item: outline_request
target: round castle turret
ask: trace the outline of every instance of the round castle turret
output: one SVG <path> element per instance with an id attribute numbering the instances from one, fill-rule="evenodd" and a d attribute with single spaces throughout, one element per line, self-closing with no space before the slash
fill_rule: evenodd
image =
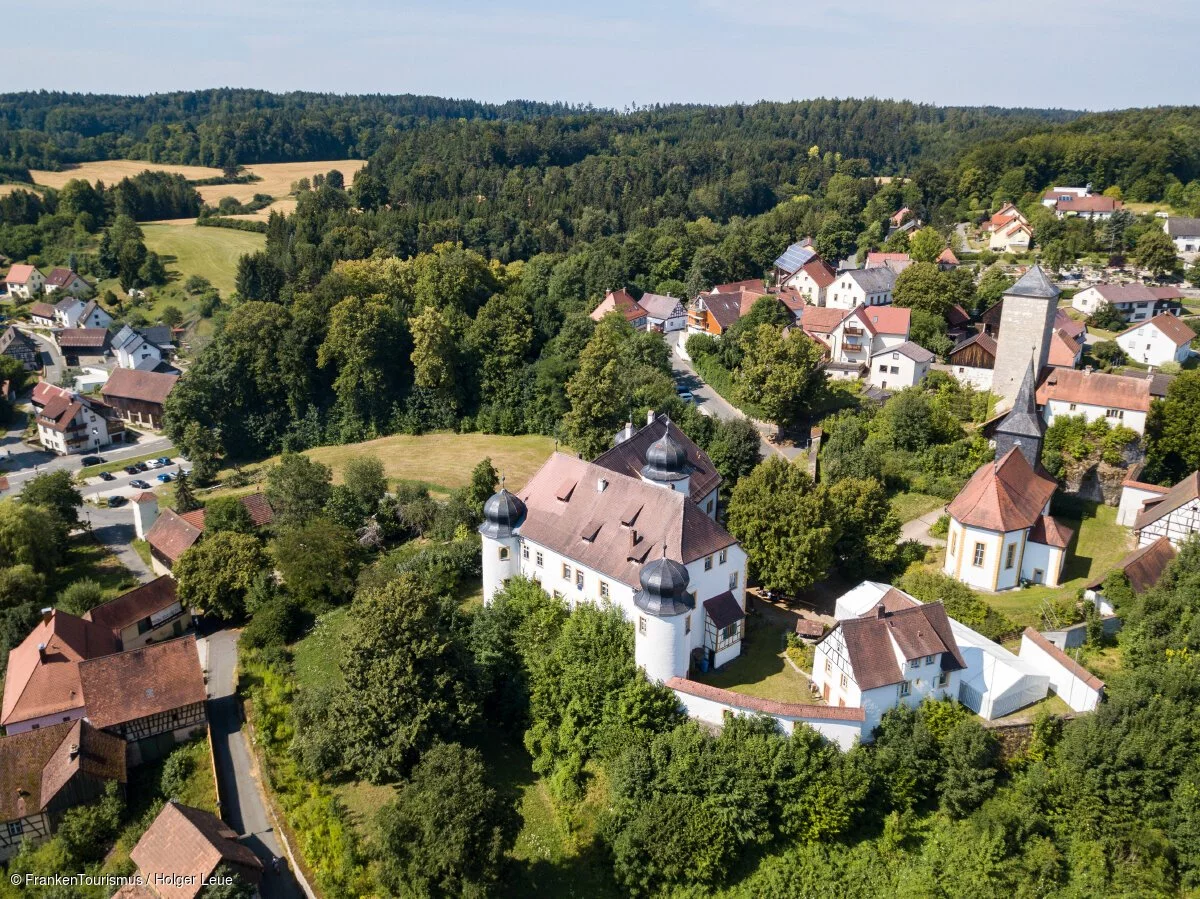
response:
<path id="1" fill-rule="evenodd" d="M 501 486 L 501 490 L 488 499 L 484 507 L 484 520 L 478 529 L 482 539 L 482 571 L 484 602 L 488 605 L 496 592 L 502 588 L 506 580 L 519 572 L 519 536 L 516 531 L 525 518 L 526 507 L 522 500 Z"/>
<path id="2" fill-rule="evenodd" d="M 686 566 L 665 556 L 665 547 L 663 557 L 643 565 L 639 578 L 641 588 L 633 600 L 639 614 L 635 634 L 635 660 L 651 679 L 660 682 L 676 676 L 685 677 L 689 670 L 688 635 L 694 610 L 694 601 L 688 593 L 689 577 Z"/>
<path id="3" fill-rule="evenodd" d="M 643 480 L 687 494 L 689 490 L 690 470 L 685 450 L 666 433 L 649 447 L 646 453 L 646 461 L 640 472 Z"/>

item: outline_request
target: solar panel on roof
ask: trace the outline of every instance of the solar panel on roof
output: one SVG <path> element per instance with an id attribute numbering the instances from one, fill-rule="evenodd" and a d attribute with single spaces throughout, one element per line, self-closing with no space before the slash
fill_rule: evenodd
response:
<path id="1" fill-rule="evenodd" d="M 810 247 L 803 246 L 798 242 L 788 247 L 775 262 L 775 267 L 790 272 L 797 271 L 815 256 L 816 252 Z"/>

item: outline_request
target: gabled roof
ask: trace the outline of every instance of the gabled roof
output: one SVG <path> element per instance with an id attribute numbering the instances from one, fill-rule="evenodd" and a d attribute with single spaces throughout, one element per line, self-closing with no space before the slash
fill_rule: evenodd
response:
<path id="1" fill-rule="evenodd" d="M 55 304 L 55 310 L 66 313 L 70 310 L 78 309 L 82 309 L 85 305 L 83 300 L 73 296 L 66 296 Z"/>
<path id="2" fill-rule="evenodd" d="M 723 330 L 727 329 L 737 321 L 743 313 L 744 298 L 747 292 L 740 291 L 701 294 L 699 298 L 705 308 Z M 759 295 L 752 294 L 753 298 L 757 299 Z"/>
<path id="3" fill-rule="evenodd" d="M 705 612 L 718 630 L 729 626 L 745 618 L 745 613 L 731 591 L 726 591 L 703 602 Z"/>
<path id="4" fill-rule="evenodd" d="M 114 397 L 139 401 L 159 405 L 163 404 L 178 380 L 177 375 L 121 368 L 115 368 L 100 391 L 105 398 Z"/>
<path id="5" fill-rule="evenodd" d="M 55 306 L 51 304 L 43 302 L 37 302 L 32 305 L 30 309 L 31 316 L 47 319 L 53 319 L 55 316 Z"/>
<path id="6" fill-rule="evenodd" d="M 806 306 L 803 310 L 800 322 L 802 329 L 808 333 L 829 335 L 845 319 L 847 314 L 844 310 L 830 307 Z"/>
<path id="7" fill-rule="evenodd" d="M 173 564 L 200 538 L 202 527 L 187 521 L 172 509 L 165 509 L 159 516 L 146 534 L 147 543 Z"/>
<path id="8" fill-rule="evenodd" d="M 1030 531 L 1028 541 L 1064 549 L 1068 547 L 1074 533 L 1073 529 L 1067 528 L 1049 515 L 1041 515 Z"/>
<path id="9" fill-rule="evenodd" d="M 826 288 L 835 281 L 837 275 L 834 269 L 818 255 L 803 265 L 800 270 L 807 274 L 821 289 Z"/>
<path id="10" fill-rule="evenodd" d="M 793 274 L 798 271 L 817 254 L 809 239 L 805 239 L 789 246 L 773 263 L 774 267 L 789 274 Z"/>
<path id="11" fill-rule="evenodd" d="M 721 483 L 721 477 L 709 457 L 672 422 L 665 416 L 659 416 L 653 421 L 632 434 L 629 438 L 617 444 L 594 459 L 592 464 L 632 477 L 637 477 L 646 463 L 646 455 L 650 445 L 667 435 L 684 450 L 689 468 L 689 492 L 693 501 L 699 502 Z"/>
<path id="12" fill-rule="evenodd" d="M 3 702 L 0 724 L 6 726 L 12 723 L 82 708 L 84 704 L 80 681 L 79 666 L 81 662 L 116 652 L 115 640 L 110 630 L 56 609 L 43 617 L 24 640 L 10 652 L 4 686 Z"/>
<path id="13" fill-rule="evenodd" d="M 56 397 L 65 396 L 70 396 L 70 391 L 66 389 L 52 384 L 46 381 L 40 381 L 32 388 L 31 399 L 34 405 L 44 406 Z"/>
<path id="14" fill-rule="evenodd" d="M 664 556 L 685 564 L 737 543 L 733 537 L 682 494 L 562 453 L 554 453 L 518 494 L 527 509 L 525 520 L 518 529 L 521 536 L 622 583 L 638 588 L 641 565 Z"/>
<path id="15" fill-rule="evenodd" d="M 1057 328 L 1052 334 L 1047 359 L 1047 364 L 1054 367 L 1073 368 L 1079 360 L 1082 349 L 1081 345 L 1072 338 L 1064 331 Z"/>
<path id="16" fill-rule="evenodd" d="M 1007 295 L 1040 298 L 1056 299 L 1062 293 L 1053 283 L 1039 265 L 1034 265 L 1014 284 L 1004 293 Z"/>
<path id="17" fill-rule="evenodd" d="M 203 883 L 223 862 L 242 870 L 255 883 L 264 867 L 248 846 L 238 841 L 237 833 L 211 813 L 172 801 L 166 803 L 129 855 L 144 878 L 152 879 L 170 875 L 179 879 L 166 881 L 155 886 L 156 894 L 163 899 L 191 899 L 201 893 Z"/>
<path id="18" fill-rule="evenodd" d="M 0 338 L 0 353 L 6 352 L 11 345 L 16 344 L 29 350 L 35 353 L 39 352 L 36 342 L 18 329 L 10 325 L 4 331 Z"/>
<path id="19" fill-rule="evenodd" d="M 14 264 L 10 268 L 5 278 L 5 282 L 13 284 L 23 284 L 27 283 L 37 269 L 35 266 L 26 264 Z"/>
<path id="20" fill-rule="evenodd" d="M 57 267 L 50 271 L 46 278 L 46 285 L 57 288 L 67 287 L 75 279 L 81 277 L 69 268 Z"/>
<path id="21" fill-rule="evenodd" d="M 1156 585 L 1162 574 L 1177 554 L 1175 549 L 1169 538 L 1164 536 L 1145 546 L 1138 548 L 1121 559 L 1113 569 L 1124 572 L 1135 594 L 1140 594 Z M 1097 589 L 1102 587 L 1108 573 L 1087 584 L 1090 589 Z"/>
<path id="22" fill-rule="evenodd" d="M 1104 682 L 1082 666 L 1051 642 L 1042 634 L 1031 627 L 1026 627 L 1022 637 L 1027 638 L 1037 646 L 1052 657 L 1055 661 L 1092 689 L 1101 690 L 1105 687 Z"/>
<path id="23" fill-rule="evenodd" d="M 77 772 L 81 772 L 97 779 L 126 781 L 125 739 L 97 730 L 82 719 L 0 737 L 0 822 L 14 821 L 43 811 Z"/>
<path id="24" fill-rule="evenodd" d="M 107 349 L 110 339 L 110 333 L 105 328 L 71 328 L 57 332 L 56 338 L 60 349 Z"/>
<path id="25" fill-rule="evenodd" d="M 936 602 L 890 610 L 883 603 L 858 618 L 846 619 L 839 622 L 855 682 L 864 691 L 901 682 L 904 678 L 897 660 L 896 648 L 904 659 L 909 661 L 932 655 L 941 655 L 942 670 L 959 670 L 966 667 L 942 604 Z"/>
<path id="26" fill-rule="evenodd" d="M 880 267 L 849 270 L 840 274 L 839 277 L 845 277 L 853 281 L 866 293 L 890 292 L 894 289 L 896 281 L 896 273 L 892 268 L 885 266 Z"/>
<path id="27" fill-rule="evenodd" d="M 964 525 L 996 531 L 1007 532 L 1033 527 L 1041 517 L 1043 509 L 1056 489 L 1055 481 L 1032 467 L 1019 450 L 1014 447 L 1002 459 L 982 465 L 950 504 L 947 510 L 950 516 Z"/>
<path id="28" fill-rule="evenodd" d="M 1073 319 L 1063 308 L 1058 308 L 1056 311 L 1053 327 L 1064 332 L 1069 337 L 1078 343 L 1082 343 L 1086 330 L 1086 323 Z"/>
<path id="29" fill-rule="evenodd" d="M 116 636 L 123 629 L 153 614 L 169 607 L 177 602 L 176 583 L 172 577 L 164 575 L 121 595 L 86 612 L 83 619 L 110 629 Z"/>
<path id="30" fill-rule="evenodd" d="M 1138 515 L 1134 524 L 1134 530 L 1138 531 L 1196 499 L 1200 499 L 1200 470 L 1189 475 L 1160 497 L 1144 500 L 1143 509 Z"/>
<path id="31" fill-rule="evenodd" d="M 1046 373 L 1037 391 L 1037 403 L 1042 406 L 1053 400 L 1141 412 L 1148 411 L 1150 406 L 1150 384 L 1147 380 L 1093 371 L 1053 368 Z"/>
<path id="32" fill-rule="evenodd" d="M 847 319 L 853 316 L 863 323 L 867 330 L 873 335 L 881 334 L 907 337 L 910 331 L 911 317 L 911 309 L 890 305 L 874 305 L 861 304 L 845 316 Z"/>
<path id="33" fill-rule="evenodd" d="M 1195 237 L 1200 236 L 1200 218 L 1176 216 L 1169 216 L 1166 220 L 1166 233 L 1172 237 Z"/>
<path id="34" fill-rule="evenodd" d="M 959 260 L 951 248 L 948 247 L 943 250 L 936 260 L 936 263 L 948 265 L 959 265 Z"/>
<path id="35" fill-rule="evenodd" d="M 873 268 L 886 266 L 889 263 L 894 263 L 911 264 L 913 261 L 908 253 L 882 252 L 878 252 L 872 251 L 867 254 L 865 261 L 865 268 Z"/>
<path id="36" fill-rule="evenodd" d="M 1057 212 L 1111 212 L 1123 207 L 1122 203 L 1114 198 L 1097 195 L 1082 196 L 1060 195 L 1057 199 L 1056 204 Z"/>
<path id="37" fill-rule="evenodd" d="M 763 279 L 749 279 L 716 285 L 712 288 L 712 292 L 717 293 L 721 293 L 736 292 L 742 290 L 751 290 L 760 293 L 767 293 Z"/>
<path id="38" fill-rule="evenodd" d="M 684 315 L 683 306 L 681 300 L 668 296 L 659 295 L 651 293 L 644 293 L 637 304 L 644 310 L 649 317 L 663 320 Z"/>
<path id="39" fill-rule="evenodd" d="M 1196 333 L 1176 316 L 1163 312 L 1146 321 L 1136 323 L 1117 335 L 1118 338 L 1136 331 L 1142 327 L 1149 326 L 1155 327 L 1161 332 L 1177 347 L 1187 345 L 1196 337 Z"/>
<path id="40" fill-rule="evenodd" d="M 1093 285 L 1092 289 L 1103 299 L 1112 304 L 1122 303 L 1153 302 L 1182 299 L 1186 296 L 1181 289 L 1176 287 L 1151 287 L 1139 282 L 1128 284 L 1110 284 L 1102 283 Z"/>
<path id="41" fill-rule="evenodd" d="M 997 345 L 995 339 L 984 332 L 978 332 L 957 344 L 950 352 L 949 356 L 952 357 L 959 352 L 973 345 L 977 345 L 987 354 L 994 358 L 997 351 Z"/>
<path id="42" fill-rule="evenodd" d="M 898 345 L 884 349 L 872 355 L 872 359 L 891 353 L 899 353 L 918 363 L 930 363 L 936 358 L 935 354 L 911 341 L 906 341 Z"/>
<path id="43" fill-rule="evenodd" d="M 108 728 L 155 714 L 168 712 L 207 700 L 207 693 L 194 635 L 183 637 L 85 661 L 79 664 L 79 676 L 89 721 L 96 727 Z"/>
<path id="44" fill-rule="evenodd" d="M 598 322 L 607 314 L 614 311 L 621 313 L 626 320 L 632 322 L 645 316 L 645 311 L 632 296 L 623 289 L 608 292 L 605 297 L 589 316 L 594 320 Z"/>

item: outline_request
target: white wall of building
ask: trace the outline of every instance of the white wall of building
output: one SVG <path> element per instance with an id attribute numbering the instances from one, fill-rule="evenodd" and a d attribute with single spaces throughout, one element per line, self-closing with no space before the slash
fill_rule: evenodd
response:
<path id="1" fill-rule="evenodd" d="M 48 715 L 40 716 L 8 724 L 5 728 L 5 733 L 11 735 L 25 732 L 37 728 L 48 727 L 68 721 L 74 721 L 84 717 L 85 708 L 81 707 Z"/>
<path id="2" fill-rule="evenodd" d="M 1148 499 L 1157 498 L 1168 492 L 1166 488 L 1152 489 L 1154 485 L 1142 485 L 1136 482 L 1131 482 L 1123 486 L 1117 513 L 1117 524 L 1127 527 L 1132 527 L 1138 515 L 1141 511 L 1143 502 Z"/>
<path id="3" fill-rule="evenodd" d="M 1082 403 L 1072 403 L 1051 398 L 1044 406 L 1043 417 L 1048 426 L 1058 417 L 1084 415 L 1089 423 L 1104 418 L 1112 426 L 1123 425 L 1132 429 L 1141 434 L 1145 432 L 1146 413 L 1138 410 L 1111 410 L 1116 415 L 1109 415 L 1110 410 L 1105 407 Z"/>
<path id="4" fill-rule="evenodd" d="M 1098 688 L 1090 685 L 1064 664 L 1060 658 L 1046 651 L 1031 640 L 1027 635 L 1022 635 L 1019 654 L 1020 658 L 1034 665 L 1048 677 L 1051 688 L 1073 711 L 1080 712 L 1093 711 L 1099 703 L 1103 690 L 1102 686 Z"/>
<path id="5" fill-rule="evenodd" d="M 1139 548 L 1146 546 L 1165 536 L 1177 547 L 1195 532 L 1200 531 L 1200 500 L 1191 500 L 1182 506 L 1146 525 L 1139 533 Z"/>
<path id="6" fill-rule="evenodd" d="M 1146 323 L 1117 337 L 1116 342 L 1133 361 L 1149 365 L 1160 366 L 1167 362 L 1184 362 L 1190 354 L 1189 344 L 1178 346 L 1154 324 Z"/>
<path id="7" fill-rule="evenodd" d="M 688 692 L 683 689 L 673 689 L 689 716 L 718 727 L 723 726 L 728 715 L 759 715 L 764 714 L 776 721 L 785 734 L 791 734 L 798 725 L 806 724 L 843 750 L 847 750 L 861 740 L 869 741 L 870 733 L 857 721 L 822 717 L 821 707 L 801 704 L 771 703 L 772 711 L 764 711 L 751 698 L 727 691 L 721 691 L 726 697 L 725 701 L 720 701 Z"/>
<path id="8" fill-rule="evenodd" d="M 921 381 L 930 370 L 930 363 L 926 362 L 919 363 L 903 353 L 889 353 L 885 351 L 874 355 L 870 362 L 869 380 L 872 385 L 884 389 L 895 390 L 913 386 Z"/>

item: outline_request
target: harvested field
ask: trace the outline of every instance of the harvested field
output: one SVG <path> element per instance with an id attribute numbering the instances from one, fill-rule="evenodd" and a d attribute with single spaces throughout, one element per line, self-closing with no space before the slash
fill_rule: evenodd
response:
<path id="1" fill-rule="evenodd" d="M 30 170 L 35 183 L 58 189 L 71 180 L 81 178 L 94 182 L 99 180 L 109 187 L 126 177 L 135 176 L 146 170 L 163 171 L 180 174 L 190 180 L 218 177 L 222 175 L 221 169 L 195 166 L 159 164 L 136 160 L 108 160 L 83 163 L 58 171 Z"/>

